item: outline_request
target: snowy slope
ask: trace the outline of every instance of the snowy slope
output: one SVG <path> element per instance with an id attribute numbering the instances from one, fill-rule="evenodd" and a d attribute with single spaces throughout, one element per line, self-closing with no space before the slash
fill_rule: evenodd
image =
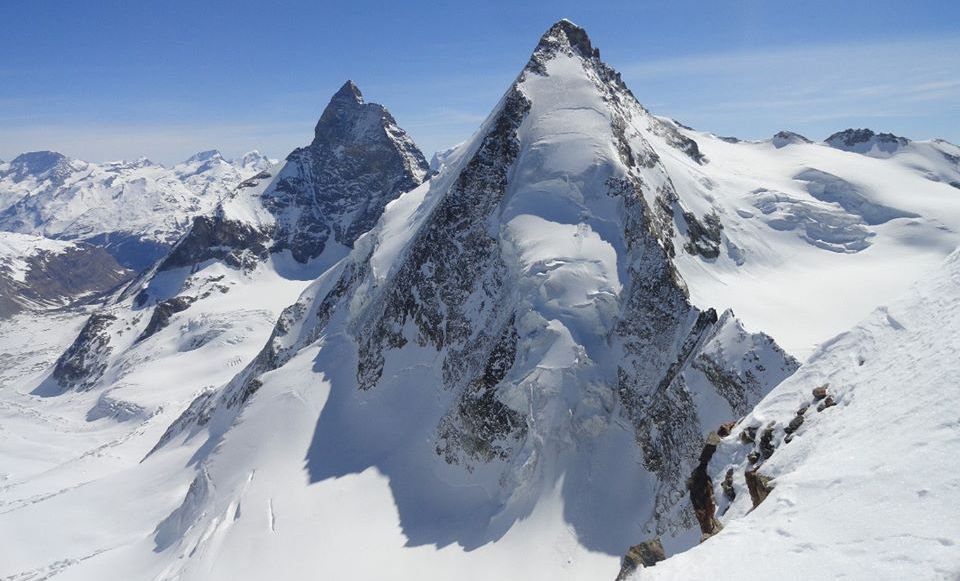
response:
<path id="1" fill-rule="evenodd" d="M 956 459 L 960 451 L 956 410 L 960 408 L 958 352 L 960 348 L 960 251 L 902 297 L 877 310 L 851 330 L 824 344 L 796 373 L 767 396 L 722 443 L 710 463 L 717 498 L 722 498 L 721 480 L 732 468 L 736 497 L 732 504 L 721 503 L 723 530 L 699 546 L 642 571 L 636 579 L 742 579 L 746 577 L 789 579 L 956 579 L 960 573 L 960 524 L 952 517 L 960 487 L 956 474 Z M 742 473 L 752 465 L 746 456 L 755 446 L 741 443 L 741 432 L 754 427 L 761 432 L 773 422 L 775 452 L 759 465 L 759 472 L 770 479 L 773 490 L 754 510 Z M 812 389 L 824 385 L 836 405 L 817 412 Z M 783 443 L 784 429 L 807 404 L 805 418 L 789 443 Z"/>
<path id="2" fill-rule="evenodd" d="M 106 248 L 124 265 L 139 270 L 148 266 L 185 231 L 194 215 L 210 212 L 219 200 L 243 180 L 263 170 L 271 162 L 253 151 L 236 160 L 227 161 L 216 150 L 198 154 L 168 169 L 144 158 L 131 162 L 90 163 L 68 158 L 56 152 L 35 152 L 22 154 L 10 162 L 0 165 L 0 229 L 67 240 L 81 240 Z"/>
<path id="3" fill-rule="evenodd" d="M 943 155 L 958 148 L 944 142 L 910 142 L 903 151 L 888 157 L 874 157 L 796 138 L 754 142 L 736 141 L 676 126 L 679 132 L 696 142 L 706 161 L 700 165 L 670 147 L 655 147 L 684 205 L 697 214 L 715 214 L 722 228 L 717 239 L 717 258 L 680 252 L 676 263 L 696 305 L 732 308 L 748 327 L 770 332 L 789 352 L 806 357 L 822 341 L 852 326 L 877 306 L 903 293 L 915 279 L 934 268 L 960 243 L 960 195 L 948 182 L 960 176 L 960 159 Z"/>

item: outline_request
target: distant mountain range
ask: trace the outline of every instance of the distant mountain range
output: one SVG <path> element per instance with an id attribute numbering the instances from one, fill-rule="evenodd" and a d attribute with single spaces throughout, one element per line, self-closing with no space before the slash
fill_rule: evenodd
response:
<path id="1" fill-rule="evenodd" d="M 125 267 L 140 270 L 152 264 L 184 233 L 194 215 L 207 213 L 242 181 L 269 167 L 272 162 L 255 151 L 234 160 L 227 160 L 216 150 L 199 153 L 169 169 L 143 158 L 131 162 L 91 163 L 69 158 L 59 153 L 47 151 L 25 153 L 6 163 L 0 164 L 0 229 L 62 240 L 82 241 L 104 248 Z"/>

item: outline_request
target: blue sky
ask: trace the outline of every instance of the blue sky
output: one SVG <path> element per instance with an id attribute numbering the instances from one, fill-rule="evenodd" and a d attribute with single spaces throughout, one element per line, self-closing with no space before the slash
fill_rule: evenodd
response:
<path id="1" fill-rule="evenodd" d="M 312 138 L 312 127 L 332 93 L 349 77 L 357 82 L 367 99 L 385 104 L 428 154 L 463 140 L 472 133 L 522 67 L 543 31 L 563 16 L 585 27 L 606 61 L 619 70 L 639 100 L 651 110 L 703 130 L 746 138 L 762 138 L 787 128 L 819 140 L 838 129 L 864 126 L 917 138 L 941 137 L 960 143 L 960 2 L 862 0 L 804 1 L 613 1 L 363 2 L 165 1 L 5 2 L 0 58 L 0 158 L 9 159 L 24 150 L 54 149 L 91 161 L 145 156 L 168 164 L 201 149 L 218 148 L 230 156 L 255 148 L 278 158 Z"/>

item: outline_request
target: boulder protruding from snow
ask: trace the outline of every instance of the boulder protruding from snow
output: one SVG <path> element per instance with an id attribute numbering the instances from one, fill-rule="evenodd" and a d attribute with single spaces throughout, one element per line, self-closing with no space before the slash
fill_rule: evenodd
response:
<path id="1" fill-rule="evenodd" d="M 630 547 L 622 559 L 621 569 L 615 581 L 626 581 L 635 572 L 641 568 L 653 567 L 657 563 L 667 558 L 660 538 L 658 537 Z"/>

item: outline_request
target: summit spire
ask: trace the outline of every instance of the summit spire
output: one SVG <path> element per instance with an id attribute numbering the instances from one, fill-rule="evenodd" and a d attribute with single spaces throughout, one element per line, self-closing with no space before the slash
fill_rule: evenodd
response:
<path id="1" fill-rule="evenodd" d="M 557 50 L 570 49 L 577 51 L 585 58 L 599 57 L 599 51 L 593 47 L 586 30 L 569 20 L 564 18 L 553 24 L 542 36 L 535 52 L 548 49 L 552 52 Z"/>

